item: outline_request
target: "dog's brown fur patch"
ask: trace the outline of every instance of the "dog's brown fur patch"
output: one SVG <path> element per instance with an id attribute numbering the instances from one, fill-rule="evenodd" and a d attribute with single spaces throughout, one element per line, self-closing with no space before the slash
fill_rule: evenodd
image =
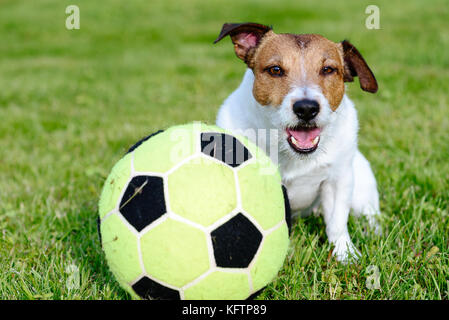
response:
<path id="1" fill-rule="evenodd" d="M 251 61 L 255 77 L 253 92 L 255 98 L 260 104 L 278 106 L 282 103 L 284 96 L 288 93 L 292 86 L 319 86 L 323 94 L 327 99 L 332 109 L 336 110 L 344 95 L 344 66 L 343 53 L 339 45 L 319 35 L 313 34 L 298 35 L 288 34 L 276 34 L 270 30 L 265 36 L 256 50 Z M 273 77 L 266 71 L 269 67 L 275 65 L 280 66 L 286 73 L 281 77 Z M 336 70 L 331 74 L 322 74 L 321 69 L 328 65 Z"/>
<path id="2" fill-rule="evenodd" d="M 262 105 L 279 106 L 292 87 L 319 87 L 329 103 L 331 109 L 335 111 L 340 104 L 345 92 L 344 82 L 353 81 L 353 76 L 358 76 L 362 90 L 374 93 L 378 89 L 376 79 L 363 58 L 356 48 L 346 40 L 340 43 L 335 43 L 318 34 L 275 34 L 270 27 L 254 23 L 247 23 L 233 24 L 225 23 L 215 43 L 230 34 L 236 55 L 241 59 L 253 70 L 255 78 L 253 89 L 253 94 L 256 100 Z M 274 66 L 280 66 L 284 71 L 283 76 L 271 76 L 267 70 Z M 328 74 L 322 71 L 324 67 L 331 67 L 334 71 Z"/>

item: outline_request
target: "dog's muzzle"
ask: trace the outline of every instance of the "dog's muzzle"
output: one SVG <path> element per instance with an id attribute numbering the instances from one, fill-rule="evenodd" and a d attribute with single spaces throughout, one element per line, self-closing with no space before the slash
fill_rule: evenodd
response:
<path id="1" fill-rule="evenodd" d="M 320 141 L 320 137 L 321 129 L 317 127 L 305 127 L 297 126 L 299 127 L 287 128 L 286 130 L 287 136 L 287 140 L 290 145 L 296 152 L 301 153 L 310 153 L 316 150 Z"/>
<path id="2" fill-rule="evenodd" d="M 311 153 L 317 149 L 320 139 L 321 128 L 317 127 L 314 120 L 320 111 L 320 105 L 316 100 L 308 99 L 302 99 L 293 103 L 293 111 L 299 119 L 297 126 L 286 128 L 287 140 L 291 147 L 298 153 Z"/>

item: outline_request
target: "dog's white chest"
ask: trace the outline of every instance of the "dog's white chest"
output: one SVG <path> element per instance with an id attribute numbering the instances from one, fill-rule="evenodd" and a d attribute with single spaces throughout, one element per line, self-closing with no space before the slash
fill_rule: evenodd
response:
<path id="1" fill-rule="evenodd" d="M 321 183 L 325 180 L 325 176 L 321 173 L 317 173 L 315 174 L 310 174 L 297 176 L 293 179 L 285 180 L 284 184 L 288 191 L 289 197 L 290 205 L 293 211 L 302 210 L 309 208 L 314 202 L 317 198 L 319 194 Z"/>

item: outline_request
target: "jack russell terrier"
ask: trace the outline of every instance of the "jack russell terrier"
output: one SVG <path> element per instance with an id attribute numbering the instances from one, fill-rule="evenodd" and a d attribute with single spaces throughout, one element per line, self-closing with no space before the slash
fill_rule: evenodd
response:
<path id="1" fill-rule="evenodd" d="M 275 129 L 278 134 L 274 141 L 259 136 L 255 143 L 269 145 L 275 143 L 278 149 L 276 157 L 293 213 L 307 216 L 321 204 L 328 240 L 334 245 L 333 254 L 339 261 L 347 262 L 352 258 L 357 259 L 360 254 L 353 244 L 348 232 L 347 223 L 350 210 L 357 216 L 364 215 L 377 232 L 381 232 L 375 218 L 379 213 L 379 198 L 375 178 L 368 161 L 358 150 L 357 141 L 358 122 L 355 106 L 345 93 L 345 82 L 352 82 L 357 75 L 362 90 L 375 93 L 378 88 L 376 79 L 358 50 L 346 40 L 340 43 L 335 43 L 317 34 L 275 34 L 271 27 L 254 23 L 231 24 L 225 23 L 215 43 L 230 35 L 237 57 L 244 61 L 248 68 L 240 85 L 225 101 L 218 113 L 216 125 L 240 134 L 246 130 Z M 252 141 L 255 137 L 248 136 Z"/>

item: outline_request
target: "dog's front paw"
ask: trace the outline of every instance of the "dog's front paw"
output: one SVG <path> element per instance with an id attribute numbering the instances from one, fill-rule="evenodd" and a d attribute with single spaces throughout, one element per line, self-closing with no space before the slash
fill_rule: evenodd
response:
<path id="1" fill-rule="evenodd" d="M 333 241 L 334 247 L 332 254 L 337 260 L 337 261 L 341 262 L 345 264 L 357 261 L 361 256 L 360 252 L 354 245 L 348 236 L 342 236 L 335 241 Z"/>

